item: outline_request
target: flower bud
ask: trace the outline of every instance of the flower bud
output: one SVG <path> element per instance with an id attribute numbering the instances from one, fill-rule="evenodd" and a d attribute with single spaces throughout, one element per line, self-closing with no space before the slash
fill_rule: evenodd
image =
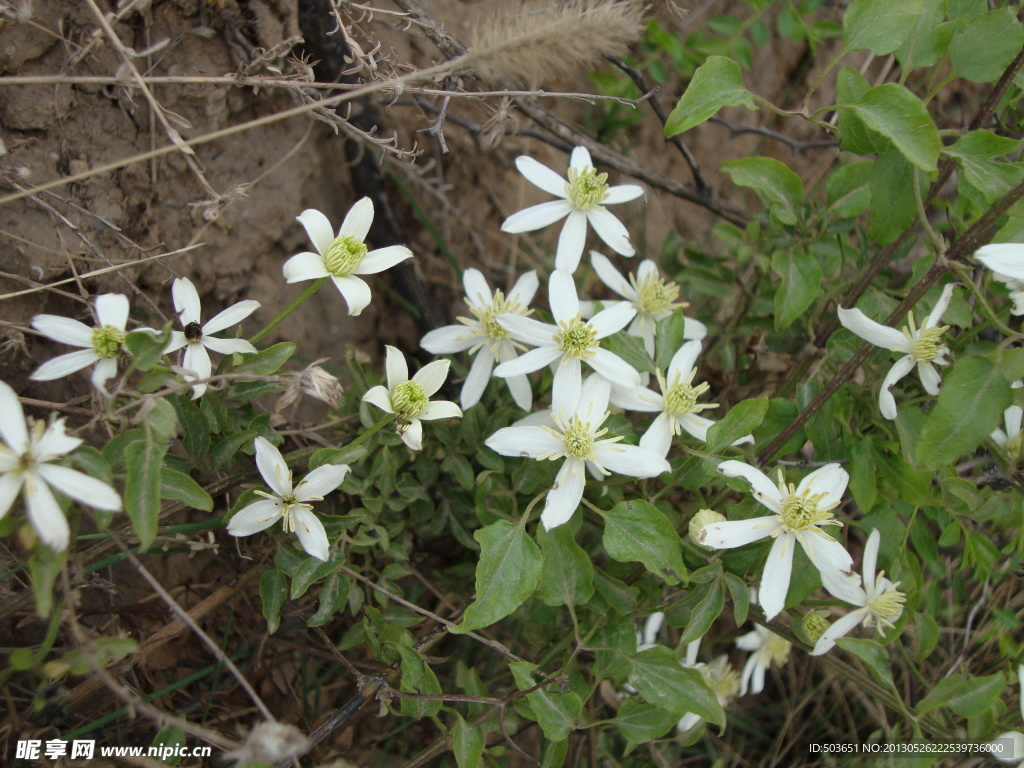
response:
<path id="1" fill-rule="evenodd" d="M 690 521 L 688 529 L 688 533 L 691 540 L 698 546 L 709 551 L 714 549 L 700 543 L 699 534 L 704 527 L 710 524 L 727 521 L 725 516 L 711 509 L 701 509 Z"/>
<path id="2" fill-rule="evenodd" d="M 801 627 L 806 638 L 815 644 L 829 627 L 830 623 L 827 618 L 828 614 L 825 610 L 817 610 L 809 612 L 803 616 L 801 623 Z"/>

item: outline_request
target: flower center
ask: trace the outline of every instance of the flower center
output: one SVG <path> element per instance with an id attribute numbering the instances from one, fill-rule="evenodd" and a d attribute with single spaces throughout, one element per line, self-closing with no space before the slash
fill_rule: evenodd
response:
<path id="1" fill-rule="evenodd" d="M 504 313 L 523 314 L 518 302 L 507 300 L 500 290 L 495 290 L 490 305 L 480 306 L 470 303 L 469 308 L 479 324 L 479 331 L 490 338 L 494 342 L 498 342 L 511 336 L 510 332 L 497 322 L 496 317 Z M 467 318 L 458 318 L 465 324 L 470 325 L 474 322 Z"/>
<path id="2" fill-rule="evenodd" d="M 344 235 L 334 240 L 323 257 L 325 269 L 336 277 L 345 277 L 352 273 L 361 263 L 368 253 L 367 245 L 352 236 Z"/>
<path id="3" fill-rule="evenodd" d="M 942 342 L 942 335 L 950 326 L 939 326 L 928 328 L 916 329 L 912 312 L 908 317 L 908 326 L 903 328 L 903 332 L 910 342 L 911 350 L 910 354 L 916 362 L 929 362 L 946 354 L 949 350 Z"/>
<path id="4" fill-rule="evenodd" d="M 653 273 L 648 275 L 638 282 L 635 275 L 631 273 L 629 278 L 637 294 L 636 306 L 639 314 L 655 317 L 666 312 L 670 312 L 676 308 L 688 306 L 685 302 L 681 303 L 675 302 L 679 295 L 680 289 L 678 285 L 672 281 L 667 282 L 658 275 Z"/>
<path id="5" fill-rule="evenodd" d="M 293 533 L 295 530 L 295 517 L 291 514 L 294 509 L 300 508 L 309 510 L 313 509 L 311 504 L 299 502 L 294 494 L 290 494 L 280 498 L 283 504 L 282 521 L 282 526 L 285 533 Z"/>
<path id="6" fill-rule="evenodd" d="M 570 168 L 568 172 L 568 179 L 565 190 L 569 200 L 577 210 L 585 211 L 599 206 L 608 196 L 609 192 L 607 183 L 608 173 L 597 174 L 595 169 L 591 165 L 580 169 Z"/>
<path id="7" fill-rule="evenodd" d="M 779 666 L 784 665 L 788 658 L 792 644 L 774 633 L 769 633 L 766 637 L 762 646 L 761 650 L 765 657 L 773 664 Z"/>
<path id="8" fill-rule="evenodd" d="M 867 595 L 866 606 L 870 615 L 876 619 L 881 627 L 892 627 L 901 616 L 906 598 L 905 594 L 895 588 L 900 584 L 890 584 L 881 594 Z M 882 581 L 882 574 L 878 573 L 878 581 Z"/>
<path id="9" fill-rule="evenodd" d="M 593 355 L 592 348 L 599 346 L 597 339 L 597 331 L 581 320 L 581 315 L 577 314 L 573 319 L 566 322 L 560 322 L 560 331 L 553 336 L 554 340 L 565 353 L 580 359 L 587 359 Z"/>
<path id="10" fill-rule="evenodd" d="M 832 517 L 830 511 L 819 509 L 819 503 L 826 494 L 807 495 L 795 495 L 795 488 L 791 487 L 790 495 L 784 497 L 781 504 L 782 508 L 781 516 L 784 524 L 789 530 L 796 531 L 807 530 L 813 528 Z"/>
<path id="11" fill-rule="evenodd" d="M 392 406 L 397 414 L 403 418 L 413 418 L 418 416 L 424 409 L 428 403 L 429 399 L 422 386 L 412 380 L 408 380 L 397 385 L 391 395 Z"/>
<path id="12" fill-rule="evenodd" d="M 126 351 L 124 345 L 126 338 L 125 331 L 110 325 L 107 325 L 93 329 L 91 341 L 92 350 L 102 359 L 113 358 Z"/>
<path id="13" fill-rule="evenodd" d="M 665 396 L 665 402 L 666 410 L 673 416 L 682 416 L 707 406 L 697 406 L 698 397 L 708 390 L 710 386 L 704 381 L 695 388 L 688 382 L 681 381 L 670 387 Z"/>
<path id="14" fill-rule="evenodd" d="M 737 694 L 740 688 L 740 674 L 733 669 L 723 655 L 708 664 L 699 664 L 695 667 L 700 671 L 705 681 L 716 694 L 720 705 L 725 706 Z"/>
<path id="15" fill-rule="evenodd" d="M 816 643 L 824 633 L 830 627 L 826 612 L 822 611 L 812 611 L 804 615 L 801 624 L 804 633 L 811 641 Z"/>
<path id="16" fill-rule="evenodd" d="M 1007 442 L 1005 449 L 1012 460 L 1016 461 L 1024 456 L 1024 431 L 1019 431 L 1015 434 L 1010 436 Z"/>
<path id="17" fill-rule="evenodd" d="M 200 342 L 203 337 L 203 331 L 198 322 L 193 321 L 187 324 L 184 329 L 184 335 L 188 342 L 193 343 Z"/>
<path id="18" fill-rule="evenodd" d="M 566 455 L 582 459 L 593 457 L 594 436 L 590 428 L 590 424 L 586 422 L 580 422 L 575 416 L 572 422 L 564 431 L 562 438 L 565 448 Z"/>

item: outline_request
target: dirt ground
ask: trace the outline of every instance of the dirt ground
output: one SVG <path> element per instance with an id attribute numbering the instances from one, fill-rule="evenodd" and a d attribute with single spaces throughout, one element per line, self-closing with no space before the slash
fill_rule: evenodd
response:
<path id="1" fill-rule="evenodd" d="M 24 392 L 28 374 L 57 350 L 26 326 L 33 315 L 44 312 L 87 318 L 84 293 L 124 292 L 132 298 L 132 319 L 153 327 L 171 319 L 170 284 L 175 276 L 189 276 L 199 288 L 207 315 L 241 299 L 258 299 L 264 306 L 245 326 L 252 333 L 303 290 L 281 278 L 284 260 L 310 245 L 295 217 L 306 208 L 322 209 L 336 225 L 364 191 L 353 171 L 352 157 L 361 153 L 373 160 L 397 228 L 416 255 L 412 277 L 434 315 L 449 323 L 460 287 L 439 242 L 461 267 L 476 266 L 496 278 L 534 266 L 530 236 L 510 237 L 499 230 L 502 219 L 543 196 L 514 171 L 514 158 L 527 152 L 556 168 L 565 167 L 566 153 L 513 131 L 530 123 L 523 114 L 502 115 L 499 100 L 454 102 L 444 131 L 449 154 L 425 130 L 433 120 L 414 95 L 390 93 L 351 109 L 381 116 L 377 137 L 396 136 L 391 148 L 369 145 L 306 115 L 276 121 L 197 145 L 192 167 L 180 152 L 135 161 L 140 154 L 168 144 L 168 127 L 188 140 L 300 105 L 295 89 L 242 87 L 200 82 L 227 74 L 296 76 L 308 69 L 292 59 L 307 54 L 299 0 L 163 0 L 98 4 L 104 13 L 136 7 L 110 23 L 127 50 L 118 52 L 84 0 L 39 0 L 33 3 L 0 3 L 0 8 L 31 7 L 31 18 L 19 21 L 11 10 L 0 27 L 0 76 L 36 79 L 0 85 L 0 195 L 7 197 L 44 182 L 61 182 L 50 190 L 0 203 L 0 363 L 3 379 Z M 391 274 L 372 281 L 375 300 L 360 318 L 349 318 L 330 285 L 278 329 L 276 338 L 296 342 L 303 361 L 325 357 L 336 364 L 350 343 L 376 359 L 390 342 L 412 352 L 429 324 L 404 309 L 415 298 Z M 218 617 L 212 628 L 260 643 L 251 677 L 280 720 L 308 727 L 351 692 L 345 679 L 323 687 L 338 701 L 307 702 L 294 691 L 294 678 L 311 649 L 295 647 L 285 633 L 267 639 L 258 605 L 241 605 Z M 752 134 L 730 137 L 726 129 L 708 123 L 688 135 L 687 142 L 718 194 L 732 194 L 717 165 L 746 154 L 775 153 L 802 172 L 832 162 L 835 149 L 797 156 Z M 654 254 L 669 231 L 703 243 L 714 217 L 701 207 L 651 189 L 635 223 L 640 254 Z M 162 558 L 156 574 L 188 608 L 241 574 L 234 560 L 202 552 Z M 89 586 L 118 593 L 117 610 L 95 621 L 97 631 L 149 637 L 169 619 L 144 588 L 95 582 Z M 356 26 L 381 41 L 380 56 L 397 65 L 426 66 L 441 59 L 437 47 L 393 17 L 381 14 Z M 211 662 L 194 638 L 178 638 L 150 655 L 135 681 L 140 690 L 155 691 Z M 691 180 L 680 154 L 665 149 L 660 123 L 649 111 L 628 133 L 614 137 L 615 148 L 672 177 Z M 748 88 L 784 106 L 806 51 L 788 44 L 745 75 Z M 502 0 L 433 0 L 422 4 L 456 36 L 466 39 L 475 20 L 500 11 Z M 32 385 L 32 397 L 60 404 L 90 397 L 86 376 Z M 86 706 L 59 717 L 18 720 L 23 733 L 65 733 L 91 719 Z M 681 19 L 660 11 L 663 25 L 683 35 L 704 17 L 744 3 L 708 2 Z M 130 66 L 149 76 L 196 77 L 192 84 L 152 84 L 151 93 L 168 125 L 162 126 L 144 92 L 131 84 Z M 577 100 L 548 100 L 545 105 L 570 125 L 585 126 L 594 107 Z M 211 724 L 245 715 L 245 697 L 232 690 L 205 716 Z M 464 130 L 458 119 L 480 125 L 493 118 L 507 133 L 495 143 Z M 359 723 L 336 736 L 332 754 L 358 755 Z M 9 644 L 26 644 L 46 629 L 26 614 Z M 594 88 L 582 71 L 575 78 L 542 84 L 549 90 L 589 91 Z M 75 275 L 130 262 L 125 269 L 78 282 Z M 179 697 L 168 704 L 188 717 L 201 702 Z M 671 108 L 682 86 L 672 82 L 662 97 Z M 140 265 L 140 259 L 181 249 L 188 252 Z M 724 114 L 751 123 L 763 118 L 727 109 Z M 30 290 L 64 280 L 57 290 Z M 412 162 L 392 150 L 418 153 Z M 69 690 L 34 693 L 59 698 Z M 402 737 L 416 740 L 416 725 Z"/>

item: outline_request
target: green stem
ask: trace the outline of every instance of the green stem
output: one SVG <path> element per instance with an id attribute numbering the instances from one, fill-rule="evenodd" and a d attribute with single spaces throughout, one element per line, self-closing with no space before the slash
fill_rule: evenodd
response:
<path id="1" fill-rule="evenodd" d="M 264 338 L 286 318 L 318 290 L 328 280 L 327 276 L 316 280 L 298 297 L 282 311 L 266 326 L 249 339 L 249 343 L 255 344 Z"/>
<path id="2" fill-rule="evenodd" d="M 1005 335 L 1009 337 L 1015 337 L 1019 334 L 1000 321 L 984 294 L 973 281 L 970 274 L 971 269 L 965 265 L 955 263 L 951 265 L 962 283 L 968 288 L 974 297 L 978 306 L 989 322 Z"/>
<path id="3" fill-rule="evenodd" d="M 395 414 L 388 413 L 383 416 L 366 431 L 344 446 L 345 449 L 350 449 L 359 445 L 365 441 L 369 437 L 377 432 L 395 419 Z"/>

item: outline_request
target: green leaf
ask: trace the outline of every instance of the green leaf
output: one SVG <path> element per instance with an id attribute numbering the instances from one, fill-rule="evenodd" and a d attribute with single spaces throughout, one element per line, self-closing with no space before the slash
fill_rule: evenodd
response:
<path id="1" fill-rule="evenodd" d="M 1002 674 L 971 678 L 959 673 L 937 683 L 928 695 L 918 703 L 917 712 L 923 715 L 942 707 L 948 708 L 960 715 L 966 717 L 978 716 L 988 710 L 999 698 L 1005 685 L 1005 680 Z"/>
<path id="2" fill-rule="evenodd" d="M 658 322 L 656 333 L 656 367 L 663 371 L 667 371 L 672 358 L 683 344 L 685 331 L 685 319 L 682 309 L 677 309 L 668 317 Z"/>
<path id="3" fill-rule="evenodd" d="M 187 742 L 186 736 L 184 730 L 175 726 L 169 725 L 162 728 L 155 736 L 152 743 L 152 747 L 166 747 L 170 748 L 167 756 L 160 759 L 165 765 L 176 766 L 181 763 L 181 754 L 174 754 L 176 747 L 184 747 Z"/>
<path id="4" fill-rule="evenodd" d="M 788 249 L 774 252 L 771 267 L 781 278 L 781 284 L 775 295 L 775 328 L 780 331 L 787 328 L 814 303 L 821 288 L 822 270 L 815 256 L 796 250 Z"/>
<path id="5" fill-rule="evenodd" d="M 451 731 L 452 747 L 458 768 L 479 768 L 485 743 L 484 734 L 478 725 L 464 720 L 461 715 L 455 713 L 455 723 Z"/>
<path id="6" fill-rule="evenodd" d="M 126 458 L 127 468 L 124 498 L 124 508 L 131 521 L 135 533 L 139 540 L 140 553 L 146 551 L 153 542 L 158 528 L 160 511 L 162 462 L 168 448 L 167 441 L 161 437 L 147 425 L 143 425 L 143 439 L 134 444 L 133 450 L 127 452 Z"/>
<path id="7" fill-rule="evenodd" d="M 659 509 L 644 501 L 622 501 L 604 515 L 604 527 L 603 543 L 606 550 L 613 559 L 622 562 L 639 561 L 651 572 L 659 576 L 669 584 L 675 584 L 686 579 L 687 571 L 681 557 L 682 544 L 674 527 Z"/>
<path id="8" fill-rule="evenodd" d="M 307 626 L 312 627 L 322 626 L 330 621 L 334 616 L 344 605 L 348 595 L 350 585 L 348 579 L 340 571 L 336 571 L 327 577 L 320 589 L 318 609 L 316 613 L 307 619 Z"/>
<path id="9" fill-rule="evenodd" d="M 556 685 L 550 684 L 540 688 L 526 696 L 527 701 L 547 740 L 554 742 L 564 741 L 575 727 L 583 708 L 583 703 L 579 695 L 574 692 L 559 693 Z M 529 662 L 512 662 L 509 667 L 520 691 L 527 690 L 536 684 L 532 674 L 537 667 Z"/>
<path id="10" fill-rule="evenodd" d="M 851 110 L 837 110 L 837 126 L 840 132 L 840 149 L 864 156 L 883 149 L 876 144 L 876 139 L 882 143 L 886 142 L 867 127 L 857 114 Z M 848 104 L 857 102 L 871 87 L 869 81 L 857 70 L 847 66 L 842 68 L 837 75 L 837 104 Z"/>
<path id="11" fill-rule="evenodd" d="M 894 688 L 894 684 L 891 669 L 891 662 L 887 651 L 882 645 L 872 639 L 838 638 L 837 645 L 859 658 L 866 664 L 877 682 L 889 688 Z"/>
<path id="12" fill-rule="evenodd" d="M 1024 29 L 1017 20 L 1015 8 L 1005 7 L 982 14 L 971 20 L 966 28 L 954 34 L 948 48 L 950 63 L 955 75 L 974 82 L 992 82 L 998 79 L 1024 46 Z"/>
<path id="13" fill-rule="evenodd" d="M 289 342 L 282 342 L 251 355 L 247 356 L 244 362 L 234 368 L 234 372 L 255 375 L 271 375 L 277 372 L 280 368 L 295 352 L 296 344 Z"/>
<path id="14" fill-rule="evenodd" d="M 178 420 L 182 427 L 182 443 L 185 449 L 196 463 L 202 462 L 209 450 L 211 441 L 209 424 L 198 405 L 188 397 L 181 395 L 174 395 L 168 398 L 175 410 Z"/>
<path id="15" fill-rule="evenodd" d="M 177 425 L 177 417 L 173 407 L 166 399 L 161 398 L 149 401 L 151 405 L 145 416 L 146 423 L 162 438 L 169 439 L 175 436 Z"/>
<path id="16" fill-rule="evenodd" d="M 723 610 L 725 601 L 725 590 L 720 577 L 700 586 L 695 592 L 704 592 L 701 599 L 691 609 L 688 622 L 679 641 L 680 647 L 700 638 L 705 634 Z"/>
<path id="17" fill-rule="evenodd" d="M 302 596 L 313 584 L 338 570 L 340 566 L 344 564 L 345 556 L 341 553 L 335 552 L 330 555 L 328 561 L 323 561 L 311 556 L 306 558 L 293 575 L 291 589 L 291 599 L 295 600 Z"/>
<path id="18" fill-rule="evenodd" d="M 749 608 L 750 598 L 750 591 L 748 586 L 744 581 L 734 574 L 729 572 L 725 572 L 722 577 L 729 592 L 729 595 L 733 605 L 733 612 L 735 624 L 740 627 L 746 620 Z"/>
<path id="19" fill-rule="evenodd" d="M 236 457 L 243 446 L 251 446 L 258 435 L 255 431 L 246 429 L 233 434 L 216 443 L 210 451 L 210 459 L 215 469 L 226 469 Z"/>
<path id="20" fill-rule="evenodd" d="M 634 655 L 627 655 L 630 664 L 629 683 L 650 703 L 677 714 L 691 712 L 714 724 L 725 726 L 725 714 L 717 699 L 717 695 L 711 690 L 698 670 L 682 667 L 673 653 L 663 646 L 656 646 Z"/>
<path id="21" fill-rule="evenodd" d="M 941 146 L 941 142 L 938 131 L 924 103 L 914 94 L 905 87 L 895 83 L 887 83 L 870 89 L 862 95 L 857 102 L 837 105 L 837 110 L 853 110 L 866 126 L 887 137 L 908 161 L 927 172 L 935 170 Z"/>
<path id="22" fill-rule="evenodd" d="M 643 744 L 662 737 L 674 726 L 680 718 L 679 714 L 641 701 L 634 697 L 623 701 L 615 717 L 613 724 L 624 739 L 637 744 Z"/>
<path id="23" fill-rule="evenodd" d="M 260 579 L 260 592 L 262 603 L 262 611 L 267 623 L 269 635 L 275 633 L 280 625 L 280 613 L 288 594 L 288 587 L 286 575 L 281 571 L 274 568 L 263 572 Z"/>
<path id="24" fill-rule="evenodd" d="M 914 222 L 918 214 L 913 184 L 919 183 L 917 170 L 898 151 L 892 150 L 878 155 L 870 182 L 872 202 L 868 225 L 868 234 L 875 242 L 885 245 L 892 243 Z"/>
<path id="25" fill-rule="evenodd" d="M 945 153 L 957 159 L 962 181 L 981 193 L 986 203 L 992 204 L 1020 182 L 1024 175 L 1024 169 L 1014 164 L 996 162 L 996 159 L 1016 151 L 1020 145 L 1019 141 L 998 136 L 984 129 L 968 132 L 951 146 L 945 149 Z"/>
<path id="26" fill-rule="evenodd" d="M 53 608 L 53 590 L 56 579 L 63 569 L 67 561 L 69 551 L 65 550 L 57 552 L 39 542 L 34 548 L 29 558 L 29 572 L 37 614 L 41 618 L 49 618 Z"/>
<path id="27" fill-rule="evenodd" d="M 182 502 L 193 508 L 208 512 L 213 511 L 213 499 L 199 484 L 188 475 L 163 466 L 160 471 L 160 494 L 161 498 Z"/>
<path id="28" fill-rule="evenodd" d="M 770 208 L 773 215 L 784 224 L 793 225 L 797 220 L 797 211 L 803 200 L 803 185 L 800 177 L 784 164 L 777 160 L 766 157 L 750 157 L 723 163 L 719 169 L 730 174 L 735 185 L 754 189 Z"/>
<path id="29" fill-rule="evenodd" d="M 969 21 L 986 12 L 988 8 L 988 0 L 948 0 L 947 5 L 947 16 L 950 21 L 962 20 Z"/>
<path id="30" fill-rule="evenodd" d="M 593 566 L 590 557 L 576 542 L 570 525 L 562 525 L 550 530 L 538 529 L 538 537 L 543 553 L 543 565 L 537 595 L 546 604 L 551 606 L 564 605 L 574 606 L 587 603 L 594 594 L 593 577 Z"/>
<path id="31" fill-rule="evenodd" d="M 625 332 L 621 332 L 601 340 L 601 346 L 620 357 L 626 362 L 635 368 L 638 372 L 655 374 L 655 363 L 645 349 L 643 340 L 636 336 L 631 335 Z"/>
<path id="32" fill-rule="evenodd" d="M 922 0 L 852 0 L 843 16 L 844 52 L 868 49 L 877 55 L 886 55 L 896 50 L 913 32 L 915 20 L 923 13 Z"/>
<path id="33" fill-rule="evenodd" d="M 751 110 L 756 109 L 752 96 L 743 86 L 740 66 L 734 60 L 721 56 L 709 56 L 704 64 L 697 68 L 687 89 L 669 116 L 664 129 L 666 137 L 677 135 L 707 120 L 723 107 L 743 105 Z"/>
<path id="34" fill-rule="evenodd" d="M 738 440 L 751 433 L 761 424 L 768 409 L 768 398 L 755 398 L 742 401 L 734 406 L 722 419 L 709 428 L 707 436 L 707 448 L 709 452 L 716 453 L 732 445 Z"/>
<path id="35" fill-rule="evenodd" d="M 481 545 L 481 553 L 476 572 L 476 597 L 465 613 L 463 622 L 449 631 L 459 634 L 487 626 L 510 614 L 531 596 L 540 579 L 543 562 L 541 550 L 526 533 L 522 525 L 515 525 L 503 519 L 474 532 L 473 537 Z"/>
<path id="36" fill-rule="evenodd" d="M 874 170 L 874 161 L 865 161 L 843 165 L 832 172 L 827 179 L 826 186 L 827 202 L 833 213 L 840 218 L 857 218 L 870 207 L 871 199 L 870 183 Z"/>
<path id="37" fill-rule="evenodd" d="M 71 457 L 73 464 L 91 477 L 113 487 L 113 478 L 109 463 L 103 453 L 90 446 L 83 446 L 78 448 Z M 105 530 L 113 518 L 115 512 L 111 510 L 102 510 L 91 508 L 90 512 L 99 530 Z"/>
<path id="38" fill-rule="evenodd" d="M 902 45 L 895 51 L 895 55 L 903 71 L 908 72 L 913 69 L 933 65 L 940 59 L 948 47 L 952 31 L 951 25 L 943 23 L 943 0 L 924 0 L 922 12 L 914 21 L 910 34 Z"/>
<path id="39" fill-rule="evenodd" d="M 169 343 L 171 331 L 170 325 L 166 325 L 160 334 L 155 333 L 151 330 L 147 329 L 132 331 L 126 335 L 125 344 L 131 353 L 133 366 L 138 370 L 145 371 L 152 369 L 160 360 Z"/>
<path id="40" fill-rule="evenodd" d="M 630 616 L 635 612 L 639 589 L 633 586 L 629 586 L 608 574 L 602 569 L 598 569 L 594 574 L 594 583 L 596 591 L 612 610 L 622 616 Z"/>
<path id="41" fill-rule="evenodd" d="M 951 463 L 981 443 L 1001 422 L 1004 409 L 1010 405 L 1012 396 L 1009 385 L 990 360 L 980 357 L 969 357 L 959 360 L 945 379 L 936 403 L 924 426 L 917 447 L 917 465 L 933 470 Z"/>
<path id="42" fill-rule="evenodd" d="M 435 674 L 419 653 L 411 648 L 398 643 L 397 648 L 401 658 L 401 692 L 438 695 L 443 693 Z M 440 711 L 444 701 L 403 698 L 399 709 L 404 714 L 419 718 L 432 717 Z"/>

